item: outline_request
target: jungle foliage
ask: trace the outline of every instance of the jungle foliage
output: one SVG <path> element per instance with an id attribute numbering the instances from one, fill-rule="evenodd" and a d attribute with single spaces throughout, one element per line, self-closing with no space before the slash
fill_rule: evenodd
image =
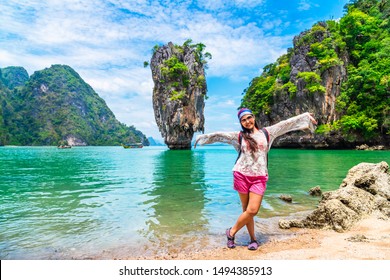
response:
<path id="1" fill-rule="evenodd" d="M 57 145 L 70 136 L 79 139 L 88 145 L 117 145 L 130 142 L 142 142 L 147 145 L 146 136 L 132 126 L 129 127 L 117 121 L 114 115 L 105 102 L 71 67 L 63 65 L 52 65 L 51 67 L 34 73 L 30 78 L 22 67 L 9 67 L 0 69 L 0 145 Z"/>
<path id="2" fill-rule="evenodd" d="M 304 79 L 306 86 L 305 91 L 311 94 L 325 92 L 324 85 L 320 78 L 323 72 L 333 66 L 343 63 L 342 55 L 348 57 L 347 68 L 347 80 L 342 85 L 342 90 L 336 102 L 336 106 L 341 118 L 333 123 L 320 125 L 318 132 L 339 131 L 348 138 L 357 135 L 367 138 L 382 134 L 390 134 L 390 0 L 353 0 L 345 6 L 345 15 L 338 21 L 330 20 L 323 23 L 317 23 L 299 39 L 296 45 L 305 44 L 310 45 L 309 57 L 316 58 L 317 64 L 313 72 L 300 72 L 295 79 L 291 79 L 290 58 L 295 49 L 290 49 L 274 63 L 265 66 L 261 75 L 253 79 L 243 95 L 241 107 L 249 107 L 257 113 L 269 114 L 275 95 L 280 94 L 286 94 L 293 100 L 297 91 L 297 80 Z M 320 42 L 315 39 L 321 37 Z"/>
<path id="3" fill-rule="evenodd" d="M 174 52 L 170 58 L 166 59 L 160 67 L 162 80 L 159 82 L 171 84 L 171 93 L 170 100 L 182 100 L 186 95 L 186 89 L 189 87 L 191 80 L 196 80 L 196 86 L 206 90 L 206 80 L 204 76 L 205 75 L 191 76 L 187 65 L 185 64 L 183 54 L 190 51 L 194 54 L 196 63 L 205 69 L 207 68 L 208 59 L 212 59 L 212 55 L 208 52 L 204 52 L 206 47 L 203 43 L 193 43 L 192 39 L 188 39 L 181 45 L 174 44 Z M 155 53 L 162 46 L 156 45 L 151 52 Z M 144 67 L 150 66 L 145 60 Z M 205 96 L 207 99 L 207 91 L 205 91 Z"/>

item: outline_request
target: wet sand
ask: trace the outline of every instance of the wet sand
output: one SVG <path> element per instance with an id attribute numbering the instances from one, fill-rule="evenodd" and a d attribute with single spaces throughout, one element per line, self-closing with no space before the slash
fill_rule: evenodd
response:
<path id="1" fill-rule="evenodd" d="M 254 260 L 258 259 L 265 260 L 390 260 L 390 220 L 376 217 L 369 217 L 358 222 L 353 228 L 346 232 L 340 233 L 331 230 L 309 229 L 289 229 L 284 238 L 272 238 L 262 243 L 257 251 L 249 251 L 245 245 L 238 246 L 234 249 L 229 249 L 223 246 L 195 252 L 175 253 L 153 259 L 203 260 Z"/>

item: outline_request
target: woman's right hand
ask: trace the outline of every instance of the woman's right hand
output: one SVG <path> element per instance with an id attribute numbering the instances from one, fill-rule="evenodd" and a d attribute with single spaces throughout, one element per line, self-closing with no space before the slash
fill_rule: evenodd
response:
<path id="1" fill-rule="evenodd" d="M 196 149 L 197 143 L 198 143 L 200 139 L 198 136 L 194 144 L 194 149 Z"/>

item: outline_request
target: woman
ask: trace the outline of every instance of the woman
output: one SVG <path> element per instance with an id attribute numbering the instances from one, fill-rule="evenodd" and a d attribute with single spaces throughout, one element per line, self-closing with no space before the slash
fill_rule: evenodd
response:
<path id="1" fill-rule="evenodd" d="M 248 250 L 257 250 L 259 245 L 256 239 L 254 227 L 254 219 L 260 208 L 268 179 L 267 158 L 267 154 L 274 140 L 278 137 L 288 132 L 298 130 L 309 130 L 314 133 L 315 128 L 313 124 L 317 124 L 316 120 L 308 112 L 291 118 L 260 130 L 257 125 L 254 114 L 248 108 L 242 108 L 238 113 L 238 118 L 241 124 L 242 132 L 219 132 L 201 135 L 198 136 L 194 147 L 198 144 L 202 145 L 220 142 L 232 144 L 239 153 L 239 156 L 233 168 L 234 188 L 238 193 L 241 201 L 243 212 L 238 218 L 234 226 L 226 230 L 227 244 L 227 248 L 235 248 L 234 236 L 242 227 L 246 226 L 251 240 L 248 246 Z"/>

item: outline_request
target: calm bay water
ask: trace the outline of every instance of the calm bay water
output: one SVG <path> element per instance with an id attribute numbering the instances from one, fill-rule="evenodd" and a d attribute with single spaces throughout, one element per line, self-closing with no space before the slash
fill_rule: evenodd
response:
<path id="1" fill-rule="evenodd" d="M 241 211 L 239 199 L 232 187 L 232 168 L 237 153 L 229 146 L 204 146 L 191 151 L 171 151 L 163 147 L 146 147 L 142 149 L 124 149 L 120 147 L 75 147 L 71 149 L 58 149 L 54 147 L 0 147 L 0 259 L 72 259 L 97 258 L 102 259 L 151 257 L 165 254 L 224 245 L 224 230 L 233 224 Z M 268 187 L 258 219 L 259 239 L 263 241 L 280 232 L 269 220 L 315 208 L 319 198 L 310 197 L 307 193 L 310 188 L 319 185 L 323 191 L 336 190 L 350 168 L 361 162 L 390 162 L 390 151 L 324 151 L 275 149 L 270 152 L 269 176 Z M 280 194 L 290 194 L 293 198 L 293 204 L 285 203 L 278 198 Z M 236 240 L 244 243 L 247 238 L 244 231 Z"/>

